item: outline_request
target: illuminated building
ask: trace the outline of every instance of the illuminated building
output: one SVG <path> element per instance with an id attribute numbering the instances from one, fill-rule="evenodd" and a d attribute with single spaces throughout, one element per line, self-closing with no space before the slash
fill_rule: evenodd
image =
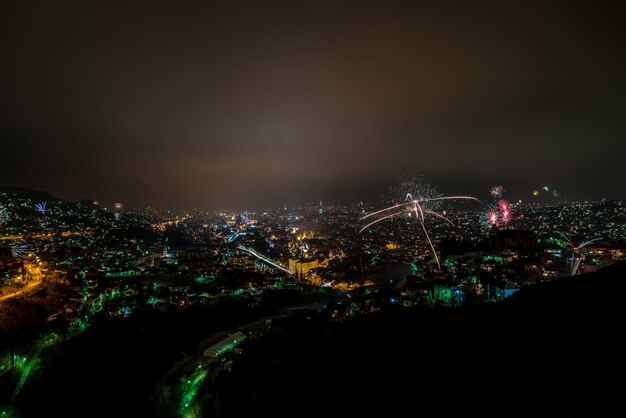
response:
<path id="1" fill-rule="evenodd" d="M 303 279 L 307 274 L 310 270 L 319 267 L 319 261 L 316 259 L 293 259 L 289 258 L 289 270 L 296 278 Z"/>
<path id="2" fill-rule="evenodd" d="M 520 290 L 520 286 L 515 283 L 511 281 L 507 281 L 507 282 L 503 289 L 504 296 L 505 298 L 510 296 Z"/>
<path id="3" fill-rule="evenodd" d="M 497 228 L 492 228 L 489 232 L 489 238 L 492 248 L 497 250 L 510 249 L 529 251 L 535 250 L 537 246 L 537 236 L 534 232 L 527 230 L 501 230 Z"/>
<path id="4" fill-rule="evenodd" d="M 203 351 L 203 356 L 213 358 L 219 358 L 224 354 L 228 352 L 233 350 L 237 345 L 244 341 L 247 337 L 243 332 L 237 331 L 212 346 Z"/>
<path id="5" fill-rule="evenodd" d="M 162 254 L 162 258 L 171 258 L 172 255 L 168 251 L 167 245 L 165 243 L 163 249 Z"/>
<path id="6" fill-rule="evenodd" d="M 241 254 L 243 255 L 230 256 L 226 258 L 227 264 L 240 268 L 251 270 L 255 268 L 255 260 L 251 257 L 246 254 Z"/>

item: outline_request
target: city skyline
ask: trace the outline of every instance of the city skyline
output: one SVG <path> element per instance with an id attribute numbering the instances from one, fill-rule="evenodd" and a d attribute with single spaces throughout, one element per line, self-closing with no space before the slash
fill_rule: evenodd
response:
<path id="1" fill-rule="evenodd" d="M 177 7 L 149 2 L 131 5 L 71 2 L 62 4 L 12 4 L 4 8 L 0 49 L 7 64 L 0 71 L 0 124 L 5 158 L 0 166 L 0 185 L 44 190 L 69 201 L 90 198 L 109 204 L 120 201 L 131 207 L 226 209 L 253 209 L 307 201 L 348 201 L 373 200 L 405 173 L 423 173 L 444 192 L 486 196 L 491 185 L 503 184 L 510 199 L 532 200 L 532 192 L 548 184 L 569 200 L 625 198 L 626 178 L 620 173 L 624 152 L 624 56 L 620 42 L 625 32 L 615 11 L 596 5 L 591 9 L 567 2 L 549 7 L 541 2 L 461 5 L 348 2 L 297 4 L 286 2 L 240 5 L 192 3 Z"/>
<path id="2" fill-rule="evenodd" d="M 53 416 L 228 417 L 360 416 L 626 416 L 620 385 L 613 384 L 624 372 L 620 331 L 626 321 L 626 177 L 623 172 L 626 153 L 626 59 L 622 13 L 610 3 L 479 1 L 285 0 L 214 2 L 210 1 L 10 1 L 0 7 L 0 289 L 0 418 Z"/>

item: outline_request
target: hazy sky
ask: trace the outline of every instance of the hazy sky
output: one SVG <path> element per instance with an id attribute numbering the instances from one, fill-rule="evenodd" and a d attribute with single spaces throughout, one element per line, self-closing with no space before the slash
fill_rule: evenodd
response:
<path id="1" fill-rule="evenodd" d="M 243 208 L 306 200 L 371 199 L 406 172 L 423 172 L 445 192 L 465 192 L 485 197 L 491 185 L 503 184 L 513 198 L 529 198 L 532 190 L 548 183 L 570 199 L 626 196 L 626 84 L 625 33 L 622 14 L 596 1 L 581 7 L 570 1 L 463 2 L 351 1 L 251 1 L 191 2 L 55 0 L 3 2 L 0 6 L 0 133 L 1 138 L 0 185 L 25 186 L 45 190 L 69 200 L 90 197 L 104 202 L 121 201 L 130 206 Z"/>

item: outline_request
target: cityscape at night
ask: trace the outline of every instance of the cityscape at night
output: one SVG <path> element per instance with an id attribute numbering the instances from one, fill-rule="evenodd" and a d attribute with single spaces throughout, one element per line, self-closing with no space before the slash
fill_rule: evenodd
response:
<path id="1" fill-rule="evenodd" d="M 331 2 L 94 2 L 16 2 L 2 7 L 0 51 L 6 64 L 0 70 L 0 339 L 0 418 L 122 416 L 170 417 L 385 416 L 626 416 L 620 380 L 626 371 L 622 333 L 626 319 L 626 137 L 624 29 L 616 10 L 601 4 L 453 2 L 349 2 Z"/>

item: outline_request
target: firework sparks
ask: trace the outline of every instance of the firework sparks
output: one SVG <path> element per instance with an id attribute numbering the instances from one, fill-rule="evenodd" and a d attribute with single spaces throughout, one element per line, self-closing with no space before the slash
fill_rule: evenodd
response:
<path id="1" fill-rule="evenodd" d="M 26 259 L 30 257 L 31 253 L 28 245 L 24 244 L 11 244 L 10 246 L 13 257 Z"/>
<path id="2" fill-rule="evenodd" d="M 497 210 L 493 209 L 490 209 L 487 214 L 486 218 L 489 226 L 495 226 L 497 225 L 499 220 L 499 216 Z"/>
<path id="3" fill-rule="evenodd" d="M 454 225 L 444 214 L 433 209 L 433 206 L 448 200 L 468 200 L 479 201 L 475 198 L 470 196 L 443 196 L 414 198 L 412 194 L 408 193 L 403 203 L 395 204 L 383 209 L 368 214 L 362 217 L 361 220 L 371 219 L 375 219 L 363 227 L 360 232 L 364 231 L 384 220 L 392 218 L 402 214 L 414 215 L 424 235 L 440 271 L 441 268 L 440 262 L 426 226 L 426 215 L 432 215 L 442 219 L 451 224 Z M 434 189 L 426 187 L 431 191 Z"/>
<path id="4" fill-rule="evenodd" d="M 490 193 L 492 197 L 496 199 L 501 198 L 505 190 L 504 190 L 503 186 L 498 185 L 491 188 Z"/>
<path id="5" fill-rule="evenodd" d="M 583 242 L 576 246 L 569 237 L 560 232 L 559 233 L 564 239 L 568 247 L 572 248 L 572 254 L 570 262 L 570 275 L 572 276 L 576 275 L 580 273 L 580 267 L 581 263 L 584 258 L 583 249 L 594 242 L 598 241 L 602 238 L 596 238 L 589 240 Z"/>
<path id="6" fill-rule="evenodd" d="M 500 223 L 504 226 L 508 225 L 512 218 L 511 206 L 509 202 L 503 199 L 498 202 L 498 207 L 500 214 Z"/>
<path id="7" fill-rule="evenodd" d="M 495 205 L 491 205 L 486 213 L 484 220 L 484 224 L 488 230 L 489 229 L 495 226 L 500 227 L 506 226 L 511 222 L 513 213 L 511 205 L 508 201 L 502 199 Z"/>
<path id="8" fill-rule="evenodd" d="M 46 201 L 42 201 L 42 202 L 36 204 L 35 206 L 36 210 L 42 213 L 44 215 L 47 209 L 46 206 L 47 206 L 47 202 Z"/>

